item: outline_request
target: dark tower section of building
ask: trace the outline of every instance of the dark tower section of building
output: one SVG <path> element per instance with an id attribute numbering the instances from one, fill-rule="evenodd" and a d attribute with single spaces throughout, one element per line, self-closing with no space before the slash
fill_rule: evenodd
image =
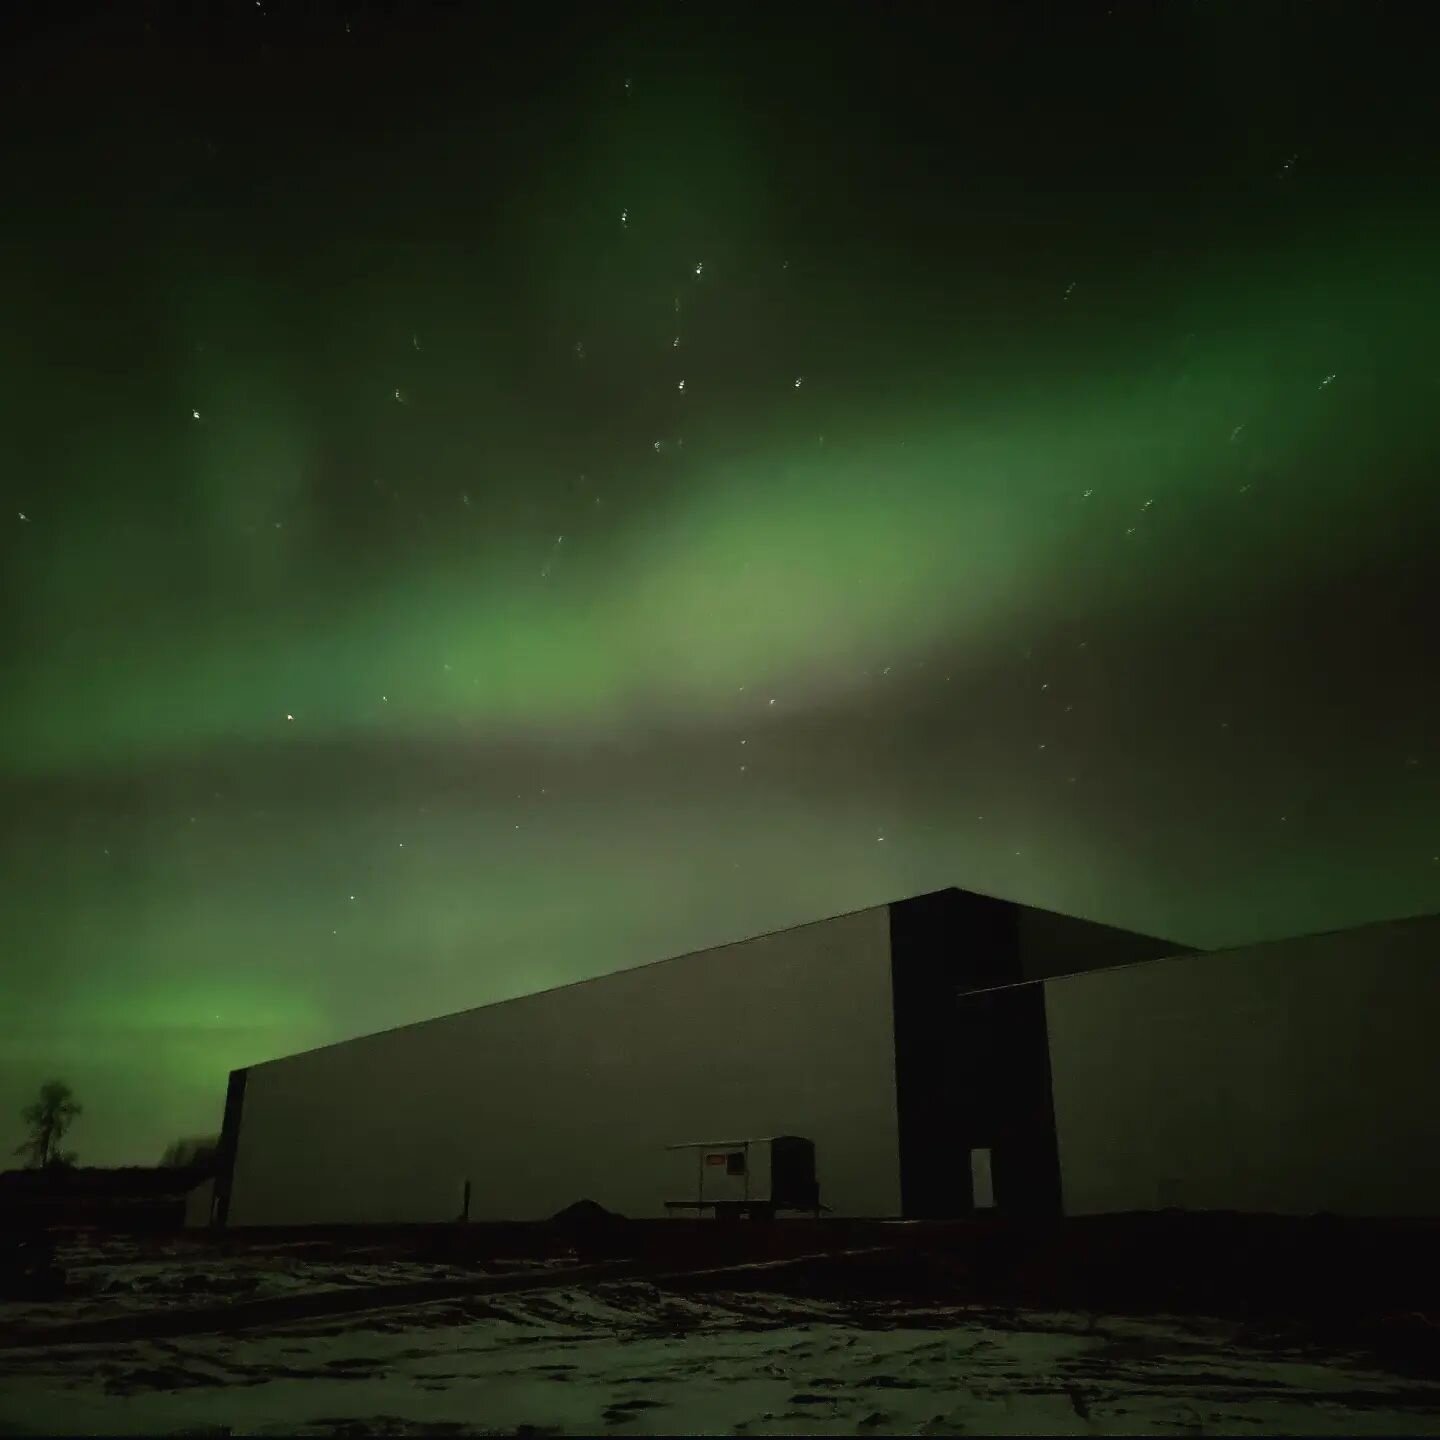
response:
<path id="1" fill-rule="evenodd" d="M 1039 983 L 1026 983 L 962 994 L 953 1002 L 955 1066 L 959 1073 L 956 1089 L 956 1145 L 964 1150 L 967 1170 L 971 1151 L 989 1151 L 994 1207 L 1004 1213 L 1036 1216 L 1059 1215 L 1063 1205 L 1047 1031 L 1045 986 Z"/>
<path id="2" fill-rule="evenodd" d="M 214 1196 L 212 1212 L 213 1224 L 223 1227 L 227 1224 L 248 1071 L 243 1068 L 230 1072 L 224 1110 L 221 1134 L 217 1151 Z"/>
<path id="3" fill-rule="evenodd" d="M 1015 907 L 1006 902 L 953 888 L 891 904 L 890 921 L 896 1055 L 896 1078 L 902 1211 L 907 1218 L 943 1218 L 968 1213 L 973 1205 L 969 1152 L 975 1127 L 970 1118 L 973 1064 L 957 1031 L 957 990 L 1007 984 L 1020 979 Z"/>
<path id="4" fill-rule="evenodd" d="M 896 1051 L 896 1076 L 902 1207 L 906 1218 L 946 1218 L 969 1213 L 975 1206 L 971 1152 L 987 1151 L 995 1206 L 1011 1213 L 1058 1214 L 1061 1194 L 1048 1050 L 1043 986 L 1028 983 L 1026 959 L 1035 960 L 1021 906 L 954 888 L 892 904 L 890 915 Z M 1064 952 L 1075 942 L 1067 933 L 1060 945 L 1039 945 L 1047 971 L 1065 970 Z M 1072 921 L 1076 933 L 1100 932 L 1095 950 L 1105 952 L 1118 933 Z M 1094 957 L 1086 952 L 1073 968 L 1084 968 Z"/>

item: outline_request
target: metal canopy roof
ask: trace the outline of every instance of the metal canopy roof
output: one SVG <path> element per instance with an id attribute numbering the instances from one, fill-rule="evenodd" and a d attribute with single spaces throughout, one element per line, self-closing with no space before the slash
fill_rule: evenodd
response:
<path id="1" fill-rule="evenodd" d="M 739 1139 L 687 1142 L 667 1145 L 666 1150 L 676 1150 L 690 1148 L 739 1148 L 756 1144 L 771 1143 L 777 1140 L 804 1138 L 791 1135 L 776 1135 L 774 1136 L 752 1137 L 745 1139 Z"/>

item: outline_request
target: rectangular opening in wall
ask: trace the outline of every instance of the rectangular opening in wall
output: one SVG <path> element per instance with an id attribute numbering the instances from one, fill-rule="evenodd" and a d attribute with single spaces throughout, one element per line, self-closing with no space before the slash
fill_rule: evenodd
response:
<path id="1" fill-rule="evenodd" d="M 985 1209 L 994 1208 L 994 1200 L 991 1159 L 991 1148 L 986 1147 L 970 1149 L 970 1163 L 972 1182 L 973 1204 L 976 1209 Z"/>

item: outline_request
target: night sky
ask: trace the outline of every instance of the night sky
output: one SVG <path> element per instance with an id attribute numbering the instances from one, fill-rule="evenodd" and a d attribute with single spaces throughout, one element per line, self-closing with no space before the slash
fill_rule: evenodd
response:
<path id="1" fill-rule="evenodd" d="M 19 1142 L 19 1108 L 54 1074 L 87 1106 L 70 1140 L 85 1163 L 153 1162 L 174 1136 L 217 1130 L 229 1068 L 952 883 L 1208 947 L 1361 923 L 1440 906 L 1440 645 L 1426 612 L 1440 534 L 1440 148 L 1423 6 L 1234 3 L 533 9 L 284 7 L 265 0 L 178 19 L 161 5 L 38 12 L 4 37 L 0 419 L 0 1145 Z"/>

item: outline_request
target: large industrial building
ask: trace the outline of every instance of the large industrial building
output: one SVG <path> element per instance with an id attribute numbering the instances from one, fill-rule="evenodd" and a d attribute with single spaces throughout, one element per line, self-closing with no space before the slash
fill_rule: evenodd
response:
<path id="1" fill-rule="evenodd" d="M 703 1192 L 709 1176 L 752 1198 L 769 1156 L 813 1151 L 822 1204 L 835 1215 L 941 1219 L 989 1207 L 1022 1214 L 1080 1214 L 1170 1207 L 1370 1215 L 1440 1215 L 1440 1070 L 1432 1040 L 1440 1021 L 1440 916 L 1210 953 L 952 888 L 236 1070 L 227 1096 L 212 1218 L 230 1226 L 542 1219 L 583 1198 L 630 1217 L 656 1217 Z"/>

